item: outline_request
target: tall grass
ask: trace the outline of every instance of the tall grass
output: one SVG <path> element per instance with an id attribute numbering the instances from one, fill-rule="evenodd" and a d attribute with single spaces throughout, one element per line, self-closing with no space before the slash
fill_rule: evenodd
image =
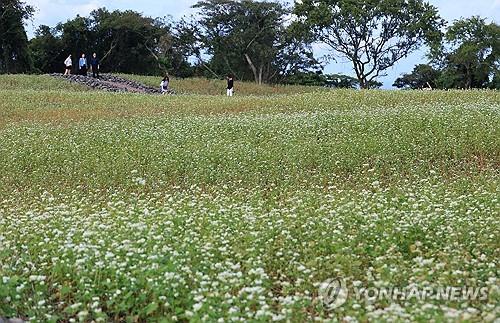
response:
<path id="1" fill-rule="evenodd" d="M 321 87 L 311 86 L 283 85 L 267 85 L 265 84 L 259 85 L 253 82 L 241 82 L 235 81 L 235 95 L 239 96 L 254 95 L 298 94 L 302 93 L 319 92 L 324 92 L 329 90 Z M 183 94 L 216 95 L 226 95 L 226 81 L 213 79 L 201 78 L 171 78 L 170 87 L 174 89 L 176 93 Z M 122 74 L 120 76 L 146 84 L 158 88 L 161 81 L 161 77 L 133 75 L 127 74 Z"/>

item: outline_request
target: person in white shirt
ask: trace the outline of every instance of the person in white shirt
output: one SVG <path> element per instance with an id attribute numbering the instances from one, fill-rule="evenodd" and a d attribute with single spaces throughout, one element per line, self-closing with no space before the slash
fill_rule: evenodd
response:
<path id="1" fill-rule="evenodd" d="M 164 94 L 168 93 L 169 89 L 169 78 L 168 73 L 162 80 L 160 84 L 160 89 L 162 94 Z"/>
<path id="2" fill-rule="evenodd" d="M 65 66 L 65 71 L 64 75 L 69 75 L 71 74 L 72 64 L 71 53 L 64 62 Z"/>

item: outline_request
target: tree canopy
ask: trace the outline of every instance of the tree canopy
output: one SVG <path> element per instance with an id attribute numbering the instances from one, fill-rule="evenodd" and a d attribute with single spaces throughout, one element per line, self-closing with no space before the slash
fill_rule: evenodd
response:
<path id="1" fill-rule="evenodd" d="M 447 30 L 443 42 L 440 47 L 433 49 L 430 54 L 431 60 L 429 64 L 423 64 L 416 66 L 412 73 L 403 75 L 393 85 L 401 88 L 423 88 L 427 82 L 434 88 L 448 89 L 453 88 L 489 88 L 500 89 L 500 26 L 493 22 L 488 24 L 485 19 L 478 17 L 470 17 L 472 18 L 456 20 Z"/>
<path id="2" fill-rule="evenodd" d="M 428 64 L 420 64 L 415 67 L 411 73 L 405 74 L 395 80 L 393 86 L 400 88 L 412 89 L 437 88 L 438 86 L 438 79 L 441 73 Z"/>
<path id="3" fill-rule="evenodd" d="M 262 2 L 250 0 L 237 1 L 233 0 L 207 0 L 198 2 L 194 7 L 198 12 L 199 18 L 190 24 L 193 36 L 197 41 L 198 46 L 197 53 L 201 61 L 200 53 L 205 53 L 211 56 L 209 63 L 204 65 L 212 74 L 219 75 L 226 73 L 230 73 L 243 80 L 252 80 L 259 84 L 282 80 L 286 76 L 311 69 L 320 69 L 319 62 L 314 58 L 310 42 L 303 38 L 291 28 L 287 27 L 287 20 L 292 10 L 277 2 Z"/>
<path id="4" fill-rule="evenodd" d="M 17 73 L 28 72 L 32 70 L 33 66 L 32 58 L 28 49 L 28 40 L 24 26 L 24 21 L 32 17 L 34 10 L 32 7 L 19 0 L 2 0 L 0 3 L 0 73 Z"/>
<path id="5" fill-rule="evenodd" d="M 37 68 L 44 72 L 50 72 L 62 68 L 62 62 L 71 53 L 75 61 L 83 53 L 90 54 L 94 52 L 98 53 L 101 60 L 101 65 L 104 70 L 140 74 L 156 74 L 163 73 L 167 70 L 172 70 L 177 74 L 187 73 L 182 69 L 190 68 L 182 54 L 176 51 L 175 39 L 171 33 L 171 23 L 166 19 L 144 17 L 142 14 L 132 11 L 109 11 L 103 8 L 91 12 L 89 17 L 78 17 L 59 24 L 53 28 L 42 26 L 38 29 L 30 44 L 31 49 L 37 58 L 35 62 Z"/>
<path id="6" fill-rule="evenodd" d="M 445 35 L 446 42 L 439 53 L 434 57 L 434 62 L 443 69 L 440 80 L 443 88 L 474 88 L 495 87 L 492 83 L 494 78 L 499 78 L 500 60 L 500 26 L 495 23 L 487 24 L 485 20 L 478 17 L 472 17 L 468 19 L 461 19 L 454 22 L 448 29 Z"/>
<path id="7" fill-rule="evenodd" d="M 327 45 L 337 54 L 352 62 L 353 68 L 361 88 L 368 88 L 371 81 L 385 75 L 386 70 L 424 44 L 436 44 L 441 38 L 440 28 L 445 24 L 439 16 L 435 7 L 421 0 L 303 0 L 297 3 L 294 13 L 299 17 L 298 24 L 302 24 L 306 29 L 311 30 L 317 40 Z"/>

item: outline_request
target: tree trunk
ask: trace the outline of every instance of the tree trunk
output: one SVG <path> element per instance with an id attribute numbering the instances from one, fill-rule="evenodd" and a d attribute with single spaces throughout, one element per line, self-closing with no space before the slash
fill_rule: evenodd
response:
<path id="1" fill-rule="evenodd" d="M 360 62 L 359 61 L 353 58 L 352 59 L 355 73 L 359 83 L 359 87 L 362 89 L 367 89 L 368 87 L 368 83 L 366 79 L 366 75 L 364 75 L 364 69 Z"/>
<path id="2" fill-rule="evenodd" d="M 245 53 L 244 55 L 253 73 L 255 82 L 258 84 L 260 84 L 259 81 L 259 76 L 256 68 L 248 54 Z"/>
<path id="3" fill-rule="evenodd" d="M 360 76 L 362 77 L 358 78 L 359 82 L 359 85 L 361 89 L 368 89 L 368 82 L 367 82 L 365 77 L 364 76 Z"/>
<path id="4" fill-rule="evenodd" d="M 213 71 L 201 58 L 202 57 L 198 57 L 199 62 L 211 73 L 217 78 L 220 78 L 218 74 Z"/>
<path id="5" fill-rule="evenodd" d="M 10 52 L 9 47 L 11 47 L 7 45 L 6 47 L 5 45 L 3 49 L 4 53 L 4 73 L 9 74 L 10 72 L 10 65 L 9 56 Z"/>
<path id="6" fill-rule="evenodd" d="M 101 59 L 101 62 L 103 62 L 111 53 L 117 45 L 117 41 L 112 41 L 110 48 L 106 53 Z"/>
<path id="7" fill-rule="evenodd" d="M 472 73 L 470 65 L 471 64 L 467 64 L 466 67 L 466 89 L 471 89 L 472 87 Z"/>
<path id="8" fill-rule="evenodd" d="M 224 56 L 224 60 L 228 69 L 229 69 L 233 77 L 236 77 L 236 79 L 241 79 L 241 77 L 235 73 L 231 66 L 230 66 L 227 56 Z"/>

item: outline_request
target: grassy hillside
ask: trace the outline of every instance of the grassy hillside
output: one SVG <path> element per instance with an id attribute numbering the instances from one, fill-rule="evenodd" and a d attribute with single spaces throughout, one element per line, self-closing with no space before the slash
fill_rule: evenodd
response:
<path id="1" fill-rule="evenodd" d="M 360 321 L 443 321 L 452 320 L 493 321 L 498 315 L 498 256 L 500 153 L 500 95 L 499 91 L 400 92 L 339 90 L 314 93 L 232 97 L 203 95 L 156 96 L 82 91 L 60 83 L 42 90 L 25 90 L 45 77 L 0 77 L 0 313 L 0 317 L 18 317 L 41 321 L 218 321 L 324 321 L 356 319 Z M 373 289 L 380 286 L 434 290 L 448 286 L 485 288 L 486 296 L 449 300 L 427 297 L 390 299 L 356 296 L 355 288 Z M 345 279 L 350 295 L 342 306 L 332 309 L 322 283 L 337 278 Z"/>
<path id="2" fill-rule="evenodd" d="M 47 75 L 0 75 L 0 90 L 6 90 L 27 91 L 34 90 L 38 91 L 42 90 L 59 91 L 85 91 L 89 88 L 77 84 L 73 84 L 60 79 L 54 78 Z"/>
<path id="3" fill-rule="evenodd" d="M 259 85 L 252 82 L 241 82 L 235 81 L 235 95 L 239 96 L 254 95 L 258 95 L 295 94 L 317 92 L 324 92 L 330 90 L 320 87 L 288 85 Z M 202 78 L 194 78 L 180 79 L 172 78 L 170 85 L 177 93 L 182 94 L 217 95 L 226 95 L 226 81 Z M 132 75 L 128 74 L 121 74 L 122 77 L 137 81 L 153 87 L 159 87 L 162 77 Z"/>
<path id="4" fill-rule="evenodd" d="M 67 82 L 61 79 L 57 79 L 46 75 L 0 75 L 0 84 L 3 90 L 42 90 L 85 91 L 89 89 L 84 86 Z M 326 92 L 331 90 L 320 87 L 300 86 L 291 85 L 287 86 L 283 85 L 260 85 L 250 82 L 236 82 L 236 90 L 235 92 L 237 96 L 246 96 L 250 95 L 257 96 L 265 96 L 283 94 L 295 94 L 319 92 Z M 171 87 L 179 94 L 220 95 L 225 95 L 226 82 L 222 80 L 217 80 L 201 78 L 176 79 L 172 78 L 171 83 Z M 133 75 L 129 74 L 118 74 L 118 76 L 132 80 L 134 80 L 153 87 L 158 87 L 161 81 L 161 77 Z"/>

